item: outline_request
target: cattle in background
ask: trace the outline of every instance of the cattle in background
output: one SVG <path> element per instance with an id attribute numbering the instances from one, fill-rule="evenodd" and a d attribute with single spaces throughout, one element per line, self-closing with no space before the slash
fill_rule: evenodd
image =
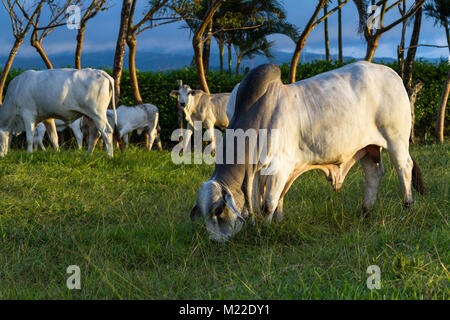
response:
<path id="1" fill-rule="evenodd" d="M 113 157 L 112 143 L 113 139 L 113 131 L 107 120 L 106 111 L 112 99 L 113 110 L 115 111 L 114 90 L 114 80 L 105 72 L 100 70 L 86 69 L 81 70 L 73 69 L 53 69 L 39 71 L 29 70 L 16 77 L 11 81 L 6 94 L 4 103 L 0 108 L 0 156 L 5 156 L 8 150 L 11 133 L 26 131 L 28 153 L 33 151 L 34 134 L 36 126 L 39 122 L 43 122 L 46 127 L 52 145 L 57 149 L 59 149 L 56 128 L 53 118 L 59 119 L 68 122 L 72 122 L 84 115 L 92 119 L 94 125 L 101 133 L 105 141 L 108 156 Z M 87 152 L 92 154 L 93 148 L 91 143 Z"/>
<path id="2" fill-rule="evenodd" d="M 216 148 L 216 140 L 214 134 L 214 127 L 222 129 L 227 128 L 229 121 L 226 110 L 230 93 L 214 94 L 207 94 L 200 90 L 193 90 L 187 85 L 182 85 L 179 89 L 171 92 L 169 96 L 178 97 L 180 105 L 183 109 L 185 114 L 185 118 L 187 122 L 187 129 L 183 138 L 183 148 L 186 149 L 189 143 L 194 130 L 194 122 L 198 121 L 202 123 L 203 127 L 207 129 L 207 133 L 211 139 L 211 143 L 212 151 L 214 152 Z"/>
<path id="3" fill-rule="evenodd" d="M 144 130 L 147 134 L 147 139 L 146 143 L 148 151 L 151 151 L 154 141 L 157 140 L 157 146 L 161 152 L 162 147 L 157 128 L 159 119 L 159 109 L 155 106 L 151 104 L 143 104 L 134 107 L 120 106 L 117 109 L 117 124 L 120 137 L 123 138 L 126 147 L 128 147 L 128 135 L 135 130 L 140 136 Z M 114 114 L 112 110 L 108 110 L 108 120 L 113 127 L 114 124 Z"/>
<path id="4" fill-rule="evenodd" d="M 350 168 L 359 160 L 365 175 L 365 194 L 363 205 L 363 213 L 373 208 L 384 171 L 380 151 L 386 149 L 396 170 L 403 189 L 403 203 L 410 206 L 413 201 L 411 182 L 421 195 L 425 193 L 419 168 L 409 155 L 409 140 L 411 128 L 410 103 L 402 81 L 395 71 L 385 66 L 364 62 L 357 62 L 290 85 L 282 85 L 281 72 L 277 65 L 263 65 L 253 70 L 241 83 L 237 96 L 235 113 L 229 128 L 242 131 L 268 129 L 267 153 L 263 154 L 254 144 L 246 142 L 244 152 L 246 156 L 244 164 L 226 163 L 217 163 L 212 178 L 201 185 L 196 204 L 190 213 L 193 221 L 203 216 L 212 240 L 226 241 L 240 230 L 246 218 L 251 214 L 261 215 L 269 221 L 282 218 L 283 199 L 296 178 L 308 170 L 320 169 L 336 191 L 340 189 Z M 219 148 L 224 154 L 240 152 L 234 142 L 235 137 L 225 135 Z M 249 161 L 256 154 L 254 165 Z"/>

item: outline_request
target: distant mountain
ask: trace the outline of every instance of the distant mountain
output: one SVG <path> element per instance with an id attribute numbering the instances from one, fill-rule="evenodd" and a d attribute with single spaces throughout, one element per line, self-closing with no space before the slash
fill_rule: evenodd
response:
<path id="1" fill-rule="evenodd" d="M 136 55 L 136 64 L 139 70 L 144 71 L 164 71 L 182 68 L 191 64 L 193 55 L 189 53 L 171 53 L 149 52 L 138 52 Z M 96 68 L 101 67 L 108 68 L 112 68 L 114 53 L 113 49 L 106 51 L 91 53 L 84 53 L 82 57 L 82 62 L 83 66 Z M 31 69 L 32 68 L 45 69 L 45 66 L 40 57 L 37 55 L 28 57 L 17 56 L 14 61 L 13 68 Z M 48 55 L 55 68 L 74 66 L 74 57 L 72 53 L 62 53 L 64 54 Z M 291 53 L 276 51 L 271 62 L 277 64 L 289 63 L 292 57 Z M 242 64 L 242 68 L 254 66 L 269 62 L 267 58 L 256 56 L 253 62 L 250 60 L 244 60 Z M 324 55 L 305 52 L 303 52 L 301 58 L 301 62 L 310 62 L 314 60 L 324 60 Z M 211 68 L 216 70 L 219 69 L 219 56 L 216 54 L 211 54 Z M 374 61 L 392 62 L 396 59 L 390 58 L 378 58 Z M 0 56 L 0 67 L 3 66 L 7 58 L 6 56 Z M 361 59 L 350 57 L 344 57 L 344 61 L 355 60 Z M 126 55 L 124 63 L 126 69 L 128 67 L 128 58 Z M 224 62 L 228 69 L 227 56 Z M 439 61 L 439 59 L 428 59 L 433 62 Z M 235 58 L 233 61 L 233 72 L 235 69 Z M 332 56 L 332 59 L 337 59 L 337 56 Z"/>

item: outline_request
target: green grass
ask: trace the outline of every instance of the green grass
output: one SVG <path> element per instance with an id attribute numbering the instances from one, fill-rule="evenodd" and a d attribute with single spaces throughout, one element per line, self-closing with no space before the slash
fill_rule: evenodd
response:
<path id="1" fill-rule="evenodd" d="M 0 163 L 0 299 L 261 299 L 449 299 L 450 230 L 449 225 L 449 142 L 441 146 L 434 145 L 413 147 L 411 153 L 422 169 L 429 193 L 423 197 L 414 192 L 416 202 L 413 209 L 403 209 L 400 184 L 390 162 L 384 153 L 386 171 L 376 206 L 371 216 L 364 218 L 359 216 L 364 189 L 362 170 L 357 166 L 351 170 L 341 193 L 335 194 L 320 172 L 311 172 L 300 177 L 289 192 L 285 204 L 285 220 L 279 223 L 246 226 L 229 244 L 210 243 L 203 222 L 192 224 L 189 219 L 189 212 L 195 201 L 200 184 L 211 176 L 213 166 L 177 166 L 172 164 L 169 153 L 153 151 L 149 155 L 142 149 L 133 148 L 111 160 L 100 150 L 90 157 L 83 152 L 67 150 L 39 152 L 29 155 L 22 151 L 14 150 Z M 81 269 L 82 289 L 69 291 L 66 286 L 66 267 L 77 264 Z M 376 264 L 381 268 L 382 290 L 368 290 L 366 268 Z"/>

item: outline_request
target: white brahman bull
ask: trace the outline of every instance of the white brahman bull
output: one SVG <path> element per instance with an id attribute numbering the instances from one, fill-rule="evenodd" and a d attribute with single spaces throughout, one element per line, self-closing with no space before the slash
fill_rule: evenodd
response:
<path id="1" fill-rule="evenodd" d="M 112 106 L 115 111 L 114 90 L 114 80 L 105 72 L 100 70 L 86 69 L 81 70 L 73 69 L 54 69 L 38 71 L 30 70 L 26 71 L 12 80 L 6 94 L 4 103 L 0 108 L 0 156 L 5 156 L 8 152 L 10 134 L 26 130 L 28 151 L 32 153 L 35 127 L 39 122 L 43 122 L 46 127 L 52 145 L 58 150 L 58 141 L 56 127 L 53 118 L 59 119 L 68 122 L 72 122 L 84 115 L 92 119 L 93 123 L 101 133 L 105 141 L 108 156 L 113 157 L 112 143 L 113 139 L 113 131 L 107 120 L 106 111 L 112 99 Z M 88 150 L 89 155 L 93 150 L 93 144 L 91 143 Z"/>
<path id="2" fill-rule="evenodd" d="M 223 129 L 227 128 L 229 121 L 227 114 L 227 106 L 230 93 L 214 94 L 207 94 L 200 90 L 193 90 L 187 85 L 183 85 L 177 90 L 171 92 L 170 96 L 179 98 L 179 102 L 184 111 L 187 124 L 187 129 L 183 138 L 183 149 L 186 149 L 194 130 L 194 122 L 198 121 L 202 122 L 203 127 L 207 129 L 208 136 L 211 138 L 211 143 L 212 151 L 214 152 L 216 148 L 216 141 L 214 133 L 214 126 Z"/>
<path id="3" fill-rule="evenodd" d="M 420 194 L 425 193 L 420 170 L 409 154 L 409 142 L 411 127 L 410 103 L 402 81 L 395 71 L 385 66 L 364 62 L 359 62 L 289 85 L 282 85 L 280 68 L 274 65 L 262 65 L 250 72 L 241 84 L 237 96 L 235 113 L 228 130 L 239 130 L 243 132 L 258 130 L 258 144 L 247 140 L 241 149 L 235 145 L 236 134 L 225 135 L 218 149 L 224 156 L 232 160 L 222 164 L 217 162 L 211 179 L 201 185 L 196 204 L 190 213 L 193 221 L 203 216 L 212 240 L 226 241 L 239 231 L 249 214 L 261 214 L 269 221 L 282 218 L 283 199 L 295 179 L 306 171 L 317 169 L 323 171 L 335 190 L 339 190 L 350 168 L 359 160 L 365 175 L 365 195 L 363 203 L 363 214 L 373 208 L 381 179 L 384 171 L 380 153 L 383 148 L 387 150 L 400 179 L 404 195 L 403 199 L 405 206 L 413 203 L 411 181 Z M 261 129 L 267 129 L 267 152 L 262 152 L 258 145 L 265 142 Z M 244 154 L 244 162 L 237 164 L 234 160 L 241 150 Z"/>
<path id="4" fill-rule="evenodd" d="M 128 147 L 128 134 L 136 130 L 140 136 L 145 130 L 148 135 L 148 139 L 146 142 L 148 151 L 151 151 L 155 139 L 158 138 L 157 144 L 160 151 L 163 149 L 159 138 L 157 129 L 159 118 L 159 109 L 155 106 L 151 104 L 143 104 L 132 107 L 122 106 L 117 107 L 117 124 L 120 137 L 123 138 L 126 147 Z M 114 114 L 112 110 L 108 110 L 108 120 L 113 127 L 114 124 Z"/>

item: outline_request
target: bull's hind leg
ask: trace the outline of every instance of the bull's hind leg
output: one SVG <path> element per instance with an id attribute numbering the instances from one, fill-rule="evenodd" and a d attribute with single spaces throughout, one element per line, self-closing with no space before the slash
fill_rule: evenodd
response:
<path id="1" fill-rule="evenodd" d="M 390 158 L 397 172 L 397 174 L 401 183 L 403 192 L 403 202 L 405 206 L 409 206 L 413 204 L 413 199 L 411 187 L 412 183 L 412 176 L 413 162 L 408 150 L 408 145 L 403 143 L 399 141 L 395 141 L 388 144 L 387 149 L 389 153 Z"/>
<path id="2" fill-rule="evenodd" d="M 100 132 L 105 143 L 107 155 L 110 157 L 113 157 L 113 130 L 112 128 L 107 121 L 99 118 L 94 120 L 95 123 L 97 127 Z"/>
<path id="3" fill-rule="evenodd" d="M 377 196 L 379 188 L 380 183 L 384 173 L 384 169 L 383 164 L 381 158 L 376 159 L 370 154 L 366 154 L 360 161 L 365 177 L 365 194 L 363 204 L 363 214 L 365 214 L 372 209 L 375 203 Z"/>
<path id="4" fill-rule="evenodd" d="M 100 134 L 97 128 L 91 119 L 86 117 L 84 121 L 86 126 L 88 127 L 88 134 L 89 140 L 87 153 L 90 155 L 92 154 L 95 148 L 97 143 L 100 136 Z"/>
<path id="5" fill-rule="evenodd" d="M 48 136 L 53 148 L 58 151 L 59 151 L 58 136 L 56 128 L 54 121 L 54 119 L 48 119 L 44 121 L 43 120 L 44 125 L 45 125 Z"/>

